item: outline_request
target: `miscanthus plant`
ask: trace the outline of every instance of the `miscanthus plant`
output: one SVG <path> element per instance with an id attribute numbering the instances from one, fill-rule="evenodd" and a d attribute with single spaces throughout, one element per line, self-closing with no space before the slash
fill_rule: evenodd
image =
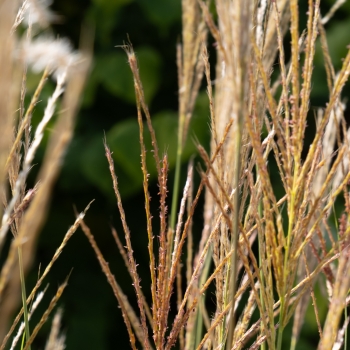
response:
<path id="1" fill-rule="evenodd" d="M 0 123 L 1 127 L 0 146 L 0 218 L 0 251 L 2 262 L 0 273 L 0 349 L 30 349 L 34 339 L 54 308 L 67 284 L 67 281 L 60 286 L 37 325 L 32 330 L 28 322 L 43 297 L 46 288 L 42 286 L 45 278 L 71 236 L 78 227 L 85 213 L 80 214 L 72 227 L 68 231 L 49 264 L 40 275 L 34 289 L 27 295 L 24 277 L 31 266 L 35 252 L 37 238 L 46 215 L 52 189 L 59 172 L 67 146 L 72 136 L 74 121 L 89 64 L 88 54 L 74 52 L 68 41 L 54 38 L 45 34 L 49 31 L 49 25 L 55 16 L 48 8 L 50 1 L 26 0 L 21 3 L 11 0 L 0 0 Z M 34 158 L 49 122 L 53 128 L 35 186 L 31 188 L 27 187 L 26 181 L 33 164 Z M 45 110 L 36 129 L 32 131 L 32 114 L 40 98 L 45 84 L 51 76 L 57 85 L 46 103 Z M 52 330 L 45 349 L 64 349 L 64 337 L 59 335 L 61 312 L 57 312 L 52 324 Z M 28 68 L 42 75 L 38 85 L 27 106 L 24 100 L 27 94 L 26 83 Z M 20 297 L 23 307 L 12 323 L 13 314 L 17 311 Z M 3 249 L 9 233 L 13 236 L 9 248 Z M 59 114 L 55 113 L 57 104 L 60 108 Z M 24 33 L 19 36 L 18 31 Z"/>
<path id="2" fill-rule="evenodd" d="M 138 310 L 133 309 L 114 276 L 83 219 L 85 211 L 79 215 L 31 292 L 27 295 L 24 278 L 35 252 L 35 241 L 44 219 L 52 188 L 62 162 L 62 157 L 72 134 L 73 123 L 89 61 L 85 54 L 73 52 L 66 41 L 43 36 L 42 31 L 54 18 L 47 1 L 29 0 L 23 2 L 16 17 L 17 1 L 0 0 L 0 126 L 0 180 L 1 210 L 0 249 L 10 231 L 14 236 L 5 257 L 0 273 L 0 348 L 4 349 L 12 339 L 12 348 L 29 349 L 36 335 L 54 308 L 66 285 L 60 287 L 37 325 L 31 330 L 28 321 L 42 297 L 42 283 L 72 234 L 80 225 L 92 246 L 117 299 L 125 322 L 132 349 L 244 349 L 296 349 L 308 306 L 312 305 L 319 332 L 318 349 L 339 349 L 346 346 L 349 317 L 347 311 L 350 284 L 349 219 L 350 210 L 349 181 L 350 134 L 344 118 L 345 100 L 341 93 L 350 73 L 350 51 L 345 58 L 340 71 L 335 71 L 328 49 L 325 26 L 342 2 L 337 0 L 328 14 L 320 14 L 320 1 L 309 0 L 306 27 L 300 28 L 298 0 L 257 1 L 231 0 L 200 1 L 188 0 L 182 2 L 183 34 L 177 52 L 179 92 L 179 119 L 177 161 L 174 186 L 167 183 L 168 165 L 167 157 L 161 155 L 140 80 L 136 56 L 130 43 L 124 47 L 134 79 L 137 112 L 140 131 L 141 158 L 147 227 L 151 298 L 147 301 L 142 289 L 135 255 L 132 248 L 132 234 L 129 230 L 119 191 L 111 153 L 106 142 L 105 149 L 124 232 L 124 239 L 112 231 L 135 288 Z M 207 82 L 211 134 L 210 153 L 198 144 L 198 151 L 206 168 L 189 166 L 185 187 L 179 195 L 181 157 L 197 95 L 203 80 Z M 160 231 L 153 231 L 148 182 L 144 128 L 150 132 L 158 176 Z M 322 50 L 329 97 L 328 103 L 317 111 L 310 106 L 315 50 L 318 42 Z M 26 189 L 26 180 L 45 129 L 62 94 L 61 111 L 57 115 L 35 188 Z M 38 126 L 31 133 L 31 116 L 48 76 L 54 76 L 56 87 Z M 198 247 L 193 244 L 192 221 L 200 196 L 205 193 L 202 234 Z M 27 67 L 43 74 L 29 105 L 25 105 Z M 64 339 L 59 333 L 60 315 L 58 311 L 45 349 L 64 349 Z M 207 45 L 208 35 L 214 38 L 216 51 L 215 77 L 211 77 Z M 304 139 L 309 119 L 316 118 L 316 129 L 310 140 Z M 336 200 L 343 203 L 343 212 L 331 223 Z M 22 294 L 23 307 L 12 324 L 10 319 Z M 327 304 L 327 315 L 323 319 L 318 311 L 321 302 Z M 193 175 L 197 170 L 201 177 L 199 188 L 194 188 Z M 18 41 L 17 26 L 25 22 L 24 33 Z M 316 287 L 324 291 L 323 301 L 315 298 Z M 168 188 L 172 189 L 172 202 L 168 216 Z M 276 164 L 279 173 L 271 175 L 270 164 Z M 283 190 L 276 192 L 276 174 Z M 290 59 L 285 56 L 285 46 L 290 46 Z M 292 329 L 291 336 L 285 334 L 288 324 Z M 283 40 L 288 33 L 290 42 Z"/>
<path id="3" fill-rule="evenodd" d="M 350 132 L 344 118 L 345 106 L 342 91 L 350 72 L 350 51 L 344 59 L 340 71 L 335 71 L 328 49 L 325 26 L 342 2 L 338 0 L 327 15 L 320 13 L 320 1 L 309 0 L 306 27 L 300 28 L 298 0 L 255 1 L 237 0 L 215 0 L 213 5 L 210 1 L 182 0 L 183 39 L 177 50 L 179 102 L 178 156 L 170 215 L 167 208 L 168 166 L 167 157 L 160 155 L 149 109 L 146 105 L 135 54 L 130 44 L 124 46 L 134 79 L 137 112 L 140 131 L 141 158 L 147 225 L 144 230 L 148 237 L 149 268 L 151 284 L 142 288 L 136 260 L 140 263 L 132 248 L 132 234 L 129 230 L 119 191 L 111 152 L 105 142 L 105 149 L 124 232 L 124 239 L 113 233 L 135 289 L 138 309 L 134 310 L 110 270 L 88 227 L 81 221 L 81 225 L 94 250 L 117 299 L 125 322 L 132 349 L 227 349 L 297 349 L 307 307 L 312 305 L 319 333 L 318 350 L 346 348 L 350 278 L 350 255 L 349 250 L 350 214 L 349 181 Z M 206 168 L 199 170 L 201 181 L 198 189 L 193 186 L 193 165 L 189 165 L 186 185 L 178 202 L 181 155 L 196 98 L 203 78 L 207 81 L 211 135 L 210 154 L 200 144 L 197 148 Z M 160 231 L 154 233 L 150 206 L 144 128 L 148 128 L 152 141 L 154 160 L 158 171 Z M 321 46 L 329 96 L 327 104 L 316 110 L 310 106 L 315 51 L 317 42 Z M 202 235 L 198 246 L 193 245 L 192 222 L 199 198 L 205 192 Z M 214 38 L 216 50 L 215 78 L 209 76 L 211 72 L 206 45 L 208 34 Z M 315 134 L 306 143 L 305 134 L 309 118 L 316 118 Z M 343 202 L 343 211 L 335 222 L 329 222 L 337 199 Z M 316 282 L 325 288 L 323 300 L 315 298 Z M 327 303 L 326 319 L 319 316 L 319 303 Z M 271 175 L 277 176 L 283 190 L 277 192 Z M 142 290 L 149 287 L 152 300 L 146 300 Z M 278 174 L 271 174 L 269 164 L 276 164 Z M 287 340 L 285 329 L 290 324 L 293 329 Z M 286 44 L 290 47 L 290 60 L 285 54 Z M 208 311 L 208 304 L 216 311 Z M 283 40 L 288 33 L 290 41 Z"/>

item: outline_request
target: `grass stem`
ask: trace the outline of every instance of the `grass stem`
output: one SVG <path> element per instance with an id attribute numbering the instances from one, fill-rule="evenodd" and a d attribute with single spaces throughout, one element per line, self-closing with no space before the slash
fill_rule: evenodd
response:
<path id="1" fill-rule="evenodd" d="M 23 268 L 22 247 L 20 245 L 18 248 L 19 267 L 20 273 L 21 289 L 22 299 L 24 314 L 25 331 L 26 339 L 27 341 L 30 337 L 29 318 L 29 316 L 28 309 L 26 299 L 27 301 L 25 282 L 25 280 Z M 31 348 L 29 345 L 28 349 L 31 350 Z"/>
<path id="2" fill-rule="evenodd" d="M 183 137 L 185 120 L 185 116 L 181 115 L 179 119 L 178 137 L 177 152 L 175 170 L 175 174 L 173 190 L 172 204 L 171 209 L 170 226 L 171 230 L 175 230 L 176 221 L 177 213 L 178 199 L 180 184 L 181 163 L 183 148 Z"/>

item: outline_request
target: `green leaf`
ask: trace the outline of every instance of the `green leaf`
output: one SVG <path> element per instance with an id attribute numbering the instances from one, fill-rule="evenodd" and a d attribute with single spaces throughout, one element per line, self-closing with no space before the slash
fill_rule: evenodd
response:
<path id="1" fill-rule="evenodd" d="M 123 7 L 129 3 L 134 0 L 93 0 L 93 4 L 90 5 L 88 9 L 85 16 L 85 21 L 95 27 L 96 41 L 97 47 L 104 47 L 109 48 L 113 47 L 112 36 L 113 30 L 120 20 L 119 20 Z"/>
<path id="2" fill-rule="evenodd" d="M 116 124 L 106 135 L 107 141 L 113 153 L 113 159 L 128 177 L 128 183 L 122 186 L 128 186 L 132 183 L 135 190 L 141 188 L 143 179 L 141 168 L 141 150 L 139 138 L 139 127 L 136 117 Z M 170 112 L 161 112 L 152 118 L 152 124 L 156 134 L 160 155 L 160 159 L 166 152 L 168 155 L 169 168 L 175 165 L 177 134 L 177 117 L 176 113 Z M 150 134 L 144 121 L 144 139 L 146 151 L 146 163 L 150 181 L 156 179 L 157 175 L 156 166 L 152 147 Z"/>
<path id="3" fill-rule="evenodd" d="M 102 135 L 100 137 L 96 137 L 85 144 L 84 150 L 80 158 L 80 169 L 86 180 L 93 184 L 111 200 L 115 200 L 115 196 L 108 164 L 104 151 Z M 142 185 L 142 178 L 141 169 L 136 167 L 138 163 L 135 164 L 135 172 L 131 173 L 127 169 L 120 165 L 120 161 L 115 159 L 115 154 L 113 154 L 115 170 L 118 180 L 118 185 L 121 196 L 126 197 L 137 192 L 140 188 L 140 182 Z M 117 147 L 111 146 L 112 140 L 107 140 L 107 142 L 112 151 Z"/>
<path id="4" fill-rule="evenodd" d="M 95 65 L 96 74 L 103 85 L 109 92 L 131 103 L 135 103 L 135 97 L 132 73 L 128 64 L 126 54 L 121 49 L 113 53 L 102 55 L 96 58 L 96 67 Z M 147 103 L 150 103 L 159 88 L 160 78 L 160 72 L 161 60 L 157 52 L 151 48 L 147 47 L 143 47 L 136 50 L 136 55 L 138 59 L 140 75 L 144 89 L 145 97 Z"/>
<path id="5" fill-rule="evenodd" d="M 133 118 L 116 124 L 106 135 L 108 145 L 113 153 L 113 160 L 120 165 L 124 172 L 128 175 L 130 182 L 142 183 L 142 175 L 140 167 L 140 151 L 139 130 L 136 118 Z"/>
<path id="6" fill-rule="evenodd" d="M 349 45 L 350 41 L 348 34 L 350 30 L 350 23 L 347 21 L 332 23 L 327 30 L 327 44 L 332 63 L 334 65 L 336 72 L 340 70 L 342 66 L 342 60 L 346 55 L 348 50 L 347 46 Z M 314 66 L 315 64 L 312 80 L 312 93 L 313 97 L 319 97 L 328 98 L 329 93 L 326 81 L 326 73 L 324 65 L 324 58 L 320 42 L 318 39 L 315 54 Z"/>
<path id="7" fill-rule="evenodd" d="M 96 63 L 95 68 L 97 77 L 104 87 L 112 94 L 127 100 L 131 102 L 134 98 L 133 91 L 133 83 L 132 76 L 127 60 L 125 53 L 120 51 L 112 53 L 98 56 L 96 59 Z"/>
<path id="8" fill-rule="evenodd" d="M 337 70 L 341 68 L 342 64 L 342 59 L 346 56 L 347 50 L 348 52 L 347 46 L 350 42 L 349 36 L 348 34 L 350 30 L 350 25 L 349 21 L 342 21 L 334 24 L 327 29 L 327 42 L 329 51 L 333 64 Z M 315 55 L 315 65 L 323 68 L 324 70 L 324 60 L 320 42 L 318 39 Z"/>
<path id="9" fill-rule="evenodd" d="M 108 195 L 112 190 L 112 184 L 110 176 L 108 172 L 108 165 L 104 154 L 102 134 L 100 137 L 95 137 L 87 143 L 85 145 L 84 150 L 80 158 L 80 168 L 86 179 L 95 185 L 103 192 Z"/>
<path id="10" fill-rule="evenodd" d="M 349 36 L 350 28 L 350 21 L 342 21 L 334 24 L 327 32 L 327 38 L 329 49 L 330 54 L 334 65 L 335 65 L 336 69 L 340 69 L 342 65 L 342 59 L 345 58 L 346 54 L 348 50 L 347 47 L 350 42 Z"/>
<path id="11" fill-rule="evenodd" d="M 176 21 L 181 21 L 181 2 L 176 0 L 164 0 L 160 1 L 156 0 L 138 0 L 138 2 L 145 12 L 150 21 L 160 28 L 165 30 Z"/>
<path id="12" fill-rule="evenodd" d="M 135 117 L 117 123 L 106 133 L 107 143 L 111 150 L 115 165 L 115 170 L 118 177 L 119 189 L 123 197 L 133 194 L 142 188 L 143 175 L 141 168 L 141 151 L 139 137 L 139 129 L 137 118 Z M 102 137 L 97 137 L 86 145 L 85 150 L 81 158 L 81 167 L 86 178 L 111 198 L 114 196 L 107 162 L 103 150 Z M 175 168 L 177 146 L 178 116 L 176 112 L 168 111 L 163 111 L 152 117 L 152 124 L 156 135 L 159 151 L 160 160 L 167 153 L 169 168 L 171 169 Z M 206 94 L 203 93 L 199 95 L 195 111 L 190 126 L 187 141 L 184 148 L 182 161 L 186 163 L 191 156 L 196 153 L 196 148 L 194 139 L 206 147 L 208 146 L 209 134 L 207 108 L 208 103 Z M 147 127 L 147 123 L 144 121 L 144 139 L 146 150 L 146 156 L 147 170 L 150 182 L 156 180 L 157 176 L 156 166 L 153 152 L 150 134 Z"/>

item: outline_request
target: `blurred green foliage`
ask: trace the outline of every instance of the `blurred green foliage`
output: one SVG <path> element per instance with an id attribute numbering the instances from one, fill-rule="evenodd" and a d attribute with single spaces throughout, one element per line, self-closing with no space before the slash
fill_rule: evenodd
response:
<path id="1" fill-rule="evenodd" d="M 125 53 L 121 50 L 116 50 L 112 53 L 96 55 L 94 59 L 95 65 L 84 96 L 84 103 L 83 105 L 87 107 L 94 103 L 95 99 L 95 90 L 100 83 L 109 93 L 130 103 L 134 103 L 135 98 L 133 78 L 127 62 Z M 161 59 L 157 51 L 148 47 L 141 47 L 137 49 L 138 64 L 139 62 L 140 76 L 143 84 L 146 102 L 149 104 L 159 88 L 160 78 L 160 71 Z"/>
<path id="2" fill-rule="evenodd" d="M 139 128 L 137 118 L 133 117 L 115 124 L 106 134 L 107 143 L 111 150 L 117 171 L 121 194 L 124 198 L 140 190 L 142 187 L 143 176 L 140 167 L 140 163 Z M 105 160 L 101 137 L 97 136 L 91 142 L 82 154 L 80 166 L 86 177 L 108 196 L 111 195 L 111 182 L 110 174 Z M 156 114 L 152 117 L 152 123 L 156 134 L 160 155 L 167 154 L 169 167 L 171 169 L 175 168 L 176 156 L 178 118 L 176 112 L 168 111 L 163 111 Z M 196 153 L 196 143 L 207 145 L 209 133 L 208 128 L 208 118 L 202 113 L 197 113 L 195 112 L 190 124 L 190 134 L 185 145 L 183 153 L 183 162 L 187 163 L 190 157 Z M 151 138 L 145 121 L 144 123 L 144 140 L 147 151 L 147 168 L 149 175 L 149 180 L 154 181 L 157 177 L 156 167 L 151 144 Z M 205 96 L 198 99 L 196 111 L 201 109 L 201 103 L 208 108 Z"/>

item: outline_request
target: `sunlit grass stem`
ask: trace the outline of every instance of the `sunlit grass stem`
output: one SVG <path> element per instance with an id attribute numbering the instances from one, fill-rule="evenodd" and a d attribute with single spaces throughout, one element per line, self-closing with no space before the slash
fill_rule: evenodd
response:
<path id="1" fill-rule="evenodd" d="M 282 291 L 280 297 L 281 302 L 279 318 L 279 325 L 277 345 L 277 350 L 281 350 L 282 346 L 282 342 L 284 329 L 284 319 L 286 311 L 285 309 L 286 307 L 285 301 L 286 285 L 289 273 L 290 272 L 288 267 L 289 263 L 289 255 L 291 240 L 293 225 L 295 213 L 295 192 L 293 189 L 291 192 L 291 197 L 289 217 L 288 228 L 287 240 L 285 250 L 284 260 L 283 273 L 283 280 Z"/>
<path id="2" fill-rule="evenodd" d="M 232 347 L 232 342 L 234 333 L 235 325 L 235 320 L 234 316 L 235 306 L 236 279 L 237 273 L 237 261 L 238 257 L 237 250 L 237 246 L 239 231 L 239 199 L 240 193 L 239 189 L 241 150 L 242 141 L 243 121 L 244 116 L 242 110 L 240 110 L 237 120 L 237 125 L 235 137 L 236 141 L 235 146 L 234 168 L 235 172 L 233 180 L 233 187 L 235 191 L 233 199 L 233 204 L 234 210 L 232 222 L 232 226 L 231 247 L 233 250 L 230 267 L 231 270 L 230 275 L 230 284 L 229 301 L 232 302 L 231 310 L 231 314 L 226 345 L 226 350 L 230 350 Z M 243 91 L 241 91 L 241 102 L 243 103 L 244 100 Z"/>
<path id="3" fill-rule="evenodd" d="M 262 269 L 263 259 L 263 244 L 260 236 L 260 234 L 258 238 L 259 250 L 259 259 L 260 277 L 263 284 L 264 282 L 264 274 Z M 260 199 L 258 206 L 258 214 L 261 219 L 262 216 L 262 204 Z M 260 288 L 260 300 L 263 310 L 264 308 L 264 300 L 263 295 L 262 288 Z M 263 342 L 261 345 L 261 350 L 266 350 L 266 342 Z M 261 328 L 263 331 L 263 322 L 261 322 Z"/>
<path id="4" fill-rule="evenodd" d="M 25 326 L 25 331 L 26 339 L 27 341 L 30 337 L 29 318 L 29 316 L 27 304 L 27 298 L 26 293 L 25 280 L 23 268 L 22 247 L 20 246 L 19 245 L 18 250 L 19 268 L 20 272 L 21 290 L 22 299 L 23 307 L 23 314 Z M 28 349 L 31 350 L 31 348 L 29 345 Z"/>
<path id="5" fill-rule="evenodd" d="M 175 172 L 174 182 L 173 189 L 172 203 L 171 205 L 169 234 L 168 239 L 169 239 L 168 246 L 169 244 L 168 257 L 167 257 L 169 264 L 170 264 L 173 247 L 173 239 L 177 218 L 179 194 L 180 190 L 181 170 L 181 164 L 183 148 L 183 140 L 185 121 L 185 116 L 181 114 L 179 120 L 178 135 L 178 139 L 176 159 Z M 170 268 L 169 271 L 170 274 Z"/>
<path id="6" fill-rule="evenodd" d="M 176 157 L 175 173 L 173 189 L 173 193 L 171 209 L 170 224 L 170 229 L 174 231 L 175 229 L 177 213 L 179 191 L 180 187 L 181 162 L 183 149 L 183 139 L 185 120 L 185 116 L 181 115 L 179 119 L 178 136 L 177 150 Z"/>

